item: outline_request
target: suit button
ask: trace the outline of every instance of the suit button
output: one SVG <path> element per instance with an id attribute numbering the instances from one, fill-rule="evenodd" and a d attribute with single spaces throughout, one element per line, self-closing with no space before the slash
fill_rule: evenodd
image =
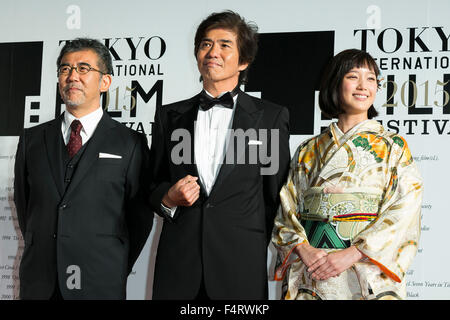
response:
<path id="1" fill-rule="evenodd" d="M 63 204 L 61 205 L 60 205 L 59 209 L 63 210 L 64 209 L 67 207 L 67 204 Z"/>
<path id="2" fill-rule="evenodd" d="M 212 208 L 215 206 L 209 203 L 206 205 L 206 207 L 207 209 Z"/>
<path id="3" fill-rule="evenodd" d="M 68 178 L 66 179 L 65 180 L 66 183 L 70 183 L 71 179 Z"/>
<path id="4" fill-rule="evenodd" d="M 53 236 L 54 239 L 58 238 L 57 237 L 56 233 L 54 233 Z"/>

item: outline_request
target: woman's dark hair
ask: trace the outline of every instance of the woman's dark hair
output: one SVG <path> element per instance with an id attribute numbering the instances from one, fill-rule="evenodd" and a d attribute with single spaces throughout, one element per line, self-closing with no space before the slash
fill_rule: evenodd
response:
<path id="1" fill-rule="evenodd" d="M 112 74 L 113 72 L 112 60 L 111 55 L 107 47 L 99 41 L 94 39 L 86 38 L 75 38 L 77 39 L 67 41 L 63 47 L 57 59 L 57 67 L 59 67 L 62 59 L 65 54 L 85 50 L 92 50 L 97 54 L 98 58 L 98 64 L 101 71 L 106 74 Z"/>
<path id="2" fill-rule="evenodd" d="M 371 55 L 364 51 L 356 49 L 349 49 L 341 52 L 332 58 L 325 70 L 323 74 L 320 86 L 319 101 L 319 105 L 322 112 L 325 116 L 332 118 L 336 118 L 341 114 L 345 113 L 341 106 L 341 86 L 344 76 L 353 68 L 358 68 L 366 66 L 370 69 L 374 71 L 377 78 L 378 87 L 380 86 L 378 78 L 380 74 L 380 71 L 375 61 Z M 371 119 L 379 114 L 378 113 L 372 104 L 368 110 L 368 118 Z"/>
<path id="3" fill-rule="evenodd" d="M 207 32 L 214 29 L 224 29 L 233 31 L 236 35 L 239 54 L 239 63 L 242 64 L 248 63 L 248 67 L 244 70 L 240 72 L 239 79 L 239 84 L 245 83 L 247 80 L 247 76 L 250 65 L 254 60 L 258 49 L 258 26 L 252 22 L 246 22 L 245 19 L 238 14 L 230 10 L 219 13 L 213 13 L 201 22 L 196 32 L 194 43 L 195 46 L 194 53 L 196 57 L 202 40 L 203 40 Z"/>

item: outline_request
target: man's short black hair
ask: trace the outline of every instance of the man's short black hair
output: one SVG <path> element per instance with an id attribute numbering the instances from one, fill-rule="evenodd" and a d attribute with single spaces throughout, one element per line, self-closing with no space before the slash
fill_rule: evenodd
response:
<path id="1" fill-rule="evenodd" d="M 239 54 L 239 64 L 243 64 L 248 63 L 248 67 L 244 70 L 240 72 L 239 79 L 239 84 L 246 83 L 248 70 L 256 55 L 258 47 L 258 28 L 256 24 L 252 22 L 248 22 L 238 14 L 230 10 L 228 10 L 223 12 L 210 14 L 206 19 L 202 21 L 197 29 L 194 42 L 195 48 L 194 53 L 197 58 L 197 54 L 201 42 L 208 31 L 215 29 L 224 29 L 229 30 L 235 33 L 237 37 L 237 42 Z"/>
<path id="2" fill-rule="evenodd" d="M 319 105 L 323 114 L 331 118 L 338 118 L 338 115 L 345 113 L 341 105 L 341 87 L 344 76 L 353 68 L 367 67 L 375 73 L 379 88 L 379 79 L 380 71 L 375 61 L 371 55 L 364 51 L 356 49 L 347 49 L 334 56 L 329 63 L 322 77 L 319 96 Z M 368 118 L 371 119 L 379 114 L 378 113 L 372 104 L 368 110 Z"/>
<path id="3" fill-rule="evenodd" d="M 77 39 L 67 41 L 61 50 L 61 51 L 57 60 L 57 68 L 59 67 L 62 59 L 65 54 L 85 50 L 92 50 L 97 54 L 98 58 L 98 65 L 101 71 L 106 74 L 112 74 L 113 72 L 112 60 L 111 55 L 108 49 L 104 44 L 99 41 L 95 39 L 87 38 L 75 38 Z"/>

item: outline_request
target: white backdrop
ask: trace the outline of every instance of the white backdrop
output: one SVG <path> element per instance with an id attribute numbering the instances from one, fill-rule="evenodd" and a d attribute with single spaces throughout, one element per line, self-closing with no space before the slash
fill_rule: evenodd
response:
<path id="1" fill-rule="evenodd" d="M 102 1 L 73 0 L 47 1 L 2 0 L 0 6 L 0 51 L 14 43 L 36 42 L 42 44 L 42 52 L 39 94 L 26 95 L 19 101 L 0 109 L 0 117 L 7 117 L 19 107 L 24 109 L 23 126 L 28 127 L 53 119 L 64 106 L 56 104 L 56 60 L 63 40 L 85 36 L 99 39 L 109 46 L 114 58 L 114 76 L 109 95 L 108 111 L 117 111 L 116 119 L 147 135 L 150 141 L 152 123 L 157 102 L 165 104 L 190 97 L 201 90 L 193 52 L 193 40 L 196 28 L 203 18 L 212 12 L 230 9 L 257 23 L 261 34 L 318 31 L 334 31 L 334 54 L 348 48 L 365 48 L 376 58 L 385 79 L 375 103 L 380 114 L 379 119 L 390 129 L 398 132 L 406 138 L 424 179 L 425 189 L 422 211 L 422 233 L 418 253 L 407 277 L 408 299 L 450 299 L 450 278 L 449 274 L 450 254 L 445 245 L 447 204 L 445 199 L 446 183 L 450 178 L 448 140 L 450 132 L 448 102 L 450 87 L 446 82 L 450 79 L 450 41 L 450 0 L 421 1 L 409 0 L 350 0 L 346 1 L 320 0 L 312 2 L 307 0 L 251 1 L 229 0 L 226 5 L 222 2 L 209 0 L 197 1 Z M 0 299 L 17 299 L 19 291 L 18 268 L 23 247 L 22 235 L 18 229 L 13 200 L 13 168 L 18 135 L 0 134 Z M 150 299 L 153 280 L 153 266 L 162 221 L 155 217 L 155 227 L 129 279 L 128 288 L 128 299 Z M 317 92 L 313 92 L 315 99 L 314 131 L 307 135 L 290 135 L 291 155 L 301 141 L 320 132 L 320 127 L 330 123 L 320 119 L 317 103 Z M 280 299 L 279 285 L 269 280 L 269 299 Z M 274 251 L 270 246 L 268 265 L 269 273 L 273 275 Z M 299 79 L 307 79 L 309 74 L 298 74 Z M 309 43 L 304 43 L 304 50 L 308 50 Z M 386 108 L 396 102 L 396 108 Z M 0 78 L 5 75 L 0 68 Z"/>

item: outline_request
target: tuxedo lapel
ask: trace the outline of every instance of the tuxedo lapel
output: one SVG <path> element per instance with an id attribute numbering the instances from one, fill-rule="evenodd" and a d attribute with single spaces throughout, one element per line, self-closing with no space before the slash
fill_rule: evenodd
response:
<path id="1" fill-rule="evenodd" d="M 70 183 L 64 196 L 65 198 L 70 196 L 70 195 L 75 189 L 87 173 L 90 168 L 99 157 L 99 151 L 102 145 L 108 136 L 108 131 L 117 125 L 110 117 L 105 111 L 102 117 L 89 141 L 83 154 L 79 161 L 77 168 Z"/>
<path id="2" fill-rule="evenodd" d="M 168 112 L 169 119 L 170 125 L 168 132 L 172 134 L 174 130 L 181 129 L 185 129 L 189 133 L 190 143 L 190 159 L 188 163 L 184 163 L 183 166 L 187 174 L 198 177 L 198 171 L 195 162 L 194 136 L 195 132 L 195 123 L 197 119 L 198 109 L 198 95 L 185 102 L 187 103 L 176 110 L 172 110 Z M 181 143 L 181 137 L 179 142 L 175 141 L 172 143 L 176 144 Z"/>
<path id="3" fill-rule="evenodd" d="M 242 129 L 245 133 L 249 129 L 253 129 L 257 130 L 259 126 L 259 123 L 263 115 L 263 110 L 256 107 L 250 96 L 240 91 L 239 92 L 232 126 L 233 132 L 238 129 Z M 245 150 L 236 150 L 236 147 L 240 145 L 234 141 L 234 143 L 228 143 L 228 145 L 225 158 L 230 152 L 234 155 L 230 164 L 226 163 L 226 159 L 224 159 L 213 187 L 210 193 L 210 197 L 213 195 L 227 177 L 236 167 L 236 163 L 240 163 L 240 161 L 248 152 L 248 145 L 244 145 Z M 231 150 L 232 146 L 235 150 Z M 233 137 L 230 137 L 230 142 L 231 140 Z"/>
<path id="4" fill-rule="evenodd" d="M 63 117 L 63 113 L 60 117 L 50 122 L 48 126 L 45 131 L 45 145 L 47 152 L 48 160 L 50 165 L 50 169 L 58 191 L 61 197 L 62 197 L 64 193 L 64 189 L 62 173 L 62 159 L 61 157 L 62 141 L 61 122 Z"/>

